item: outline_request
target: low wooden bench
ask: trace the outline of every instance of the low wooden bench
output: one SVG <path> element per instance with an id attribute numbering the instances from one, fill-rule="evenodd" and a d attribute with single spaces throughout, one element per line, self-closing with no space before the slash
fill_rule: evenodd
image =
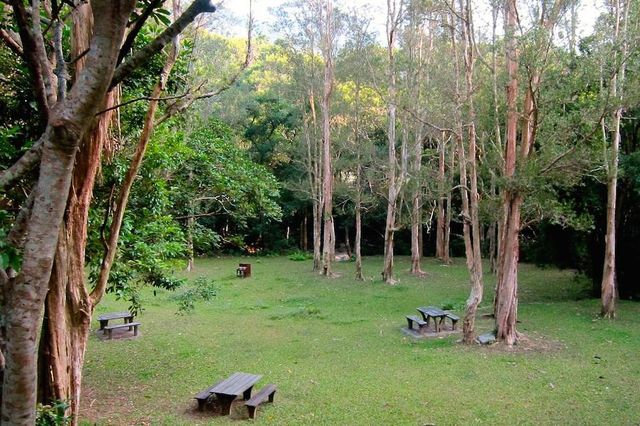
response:
<path id="1" fill-rule="evenodd" d="M 106 326 L 102 329 L 107 333 L 109 339 L 113 338 L 112 337 L 112 331 L 115 329 L 125 328 L 125 327 L 130 329 L 128 330 L 133 330 L 133 335 L 136 336 L 138 335 L 138 326 L 141 324 L 138 322 L 128 322 L 130 323 L 112 325 Z"/>
<path id="2" fill-rule="evenodd" d="M 450 319 L 452 323 L 452 330 L 456 330 L 456 323 L 459 321 L 460 317 L 454 314 L 449 312 L 445 312 L 445 317 Z"/>
<path id="3" fill-rule="evenodd" d="M 427 322 L 417 316 L 410 315 L 406 315 L 409 330 L 413 330 L 413 323 L 417 324 L 418 328 L 418 331 L 423 331 L 423 327 L 424 329 L 427 325 Z"/>
<path id="4" fill-rule="evenodd" d="M 274 395 L 276 391 L 276 386 L 273 384 L 268 384 L 255 394 L 252 398 L 245 402 L 245 406 L 247 406 L 250 419 L 255 419 L 257 413 L 257 409 L 260 404 L 268 400 L 271 404 L 274 399 Z"/>
<path id="5" fill-rule="evenodd" d="M 206 389 L 200 392 L 193 397 L 198 401 L 198 410 L 201 411 L 204 409 L 205 405 L 209 399 L 213 396 L 215 395 L 210 391 L 214 388 L 224 380 L 220 380 Z"/>

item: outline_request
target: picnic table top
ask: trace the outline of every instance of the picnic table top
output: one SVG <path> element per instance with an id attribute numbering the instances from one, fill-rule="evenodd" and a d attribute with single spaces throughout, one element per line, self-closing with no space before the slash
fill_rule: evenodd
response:
<path id="1" fill-rule="evenodd" d="M 246 373 L 237 372 L 208 390 L 209 392 L 218 394 L 233 395 L 237 396 L 241 394 L 260 380 L 263 376 Z"/>
<path id="2" fill-rule="evenodd" d="M 432 306 L 429 306 L 425 307 L 420 307 L 416 309 L 426 315 L 434 317 L 441 317 L 446 315 L 446 313 L 442 310 L 436 307 Z"/>
<path id="3" fill-rule="evenodd" d="M 103 314 L 98 317 L 99 320 L 110 320 L 124 318 L 132 318 L 136 315 L 134 315 L 127 311 L 122 311 L 124 312 L 116 312 Z"/>

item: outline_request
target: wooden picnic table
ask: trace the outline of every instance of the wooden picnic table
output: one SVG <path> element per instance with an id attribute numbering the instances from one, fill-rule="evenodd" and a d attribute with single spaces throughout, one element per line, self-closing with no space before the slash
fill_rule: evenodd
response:
<path id="1" fill-rule="evenodd" d="M 231 404 L 238 396 L 242 394 L 244 400 L 249 400 L 251 397 L 251 392 L 253 387 L 262 377 L 261 375 L 257 375 L 240 372 L 236 372 L 226 379 L 207 390 L 212 394 L 216 395 L 221 406 L 221 415 L 229 415 Z"/>
<path id="2" fill-rule="evenodd" d="M 434 326 L 436 333 L 439 332 L 444 321 L 447 316 L 446 312 L 436 307 L 432 306 L 428 306 L 426 307 L 418 307 L 417 309 L 422 315 L 428 326 L 431 318 L 434 322 Z"/>
<path id="3" fill-rule="evenodd" d="M 128 324 L 133 322 L 134 315 L 127 311 L 122 312 L 117 312 L 104 314 L 98 317 L 100 324 L 100 330 L 104 330 L 108 326 L 108 322 L 111 320 L 124 319 L 124 324 Z"/>

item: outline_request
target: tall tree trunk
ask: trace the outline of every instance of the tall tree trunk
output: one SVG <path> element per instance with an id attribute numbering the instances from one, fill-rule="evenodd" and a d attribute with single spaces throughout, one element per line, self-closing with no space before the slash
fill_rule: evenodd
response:
<path id="1" fill-rule="evenodd" d="M 387 114 L 388 128 L 387 133 L 388 141 L 388 166 L 387 175 L 388 189 L 387 212 L 385 227 L 384 250 L 384 260 L 382 278 L 385 283 L 393 285 L 397 283 L 393 276 L 394 256 L 394 237 L 396 221 L 397 200 L 399 193 L 397 173 L 396 142 L 396 105 L 397 99 L 395 60 L 395 37 L 400 13 L 397 9 L 396 0 L 387 0 L 387 21 L 386 25 L 387 33 L 388 75 L 388 97 Z"/>
<path id="2" fill-rule="evenodd" d="M 442 132 L 442 136 L 438 142 L 438 190 L 437 209 L 436 232 L 436 258 L 444 261 L 446 256 L 445 255 L 445 204 L 446 199 L 445 192 L 445 181 L 446 177 L 445 172 L 445 157 L 446 147 L 445 132 Z"/>
<path id="3" fill-rule="evenodd" d="M 195 222 L 195 219 L 193 215 L 193 209 L 191 215 L 187 219 L 187 241 L 188 261 L 186 270 L 189 272 L 193 271 L 195 268 L 195 256 L 194 249 L 193 234 Z"/>
<path id="4" fill-rule="evenodd" d="M 482 300 L 483 291 L 482 261 L 481 256 L 479 210 L 479 197 L 477 179 L 477 139 L 475 122 L 476 118 L 474 99 L 474 79 L 475 51 L 473 34 L 471 6 L 469 0 L 460 0 L 460 8 L 462 32 L 464 42 L 463 47 L 465 70 L 466 94 L 466 108 L 468 116 L 467 130 L 468 142 L 468 158 L 465 154 L 464 144 L 461 143 L 459 151 L 461 194 L 464 222 L 463 228 L 467 266 L 470 275 L 471 289 L 466 304 L 466 310 L 463 320 L 463 342 L 467 344 L 473 343 L 475 339 L 475 320 L 478 306 Z M 461 125 L 458 131 L 462 131 Z M 455 74 L 459 75 L 459 71 Z"/>
<path id="5" fill-rule="evenodd" d="M 333 276 L 332 265 L 335 256 L 335 231 L 332 211 L 333 195 L 333 174 L 331 144 L 330 105 L 334 82 L 333 57 L 333 13 L 332 0 L 327 0 L 325 8 L 322 49 L 324 64 L 324 78 L 322 106 L 323 130 L 323 186 L 322 190 L 323 196 L 323 256 L 322 275 Z"/>
<path id="6" fill-rule="evenodd" d="M 423 144 L 422 143 L 422 132 L 418 132 L 415 137 L 416 139 L 413 149 L 412 164 L 412 174 L 414 182 L 418 182 L 413 192 L 412 201 L 411 228 L 411 268 L 410 272 L 414 275 L 419 276 L 423 276 L 427 274 L 421 269 L 421 260 L 422 254 L 421 245 L 422 215 L 422 198 L 421 173 Z"/>
<path id="7" fill-rule="evenodd" d="M 361 214 L 362 208 L 359 196 L 355 207 L 355 228 L 356 226 L 355 235 L 355 276 L 357 280 L 363 281 L 364 279 L 362 268 L 361 242 L 362 236 L 362 221 Z"/>
<path id="8" fill-rule="evenodd" d="M 33 208 L 27 227 L 28 231 L 24 249 L 22 270 L 8 293 L 6 322 L 7 326 L 6 365 L 3 388 L 2 425 L 33 425 L 35 421 L 35 410 L 37 391 L 37 346 L 43 318 L 44 301 L 48 290 L 59 236 L 62 231 L 62 221 L 72 180 L 72 173 L 77 149 L 83 136 L 87 132 L 99 107 L 104 104 L 104 97 L 111 80 L 127 20 L 134 4 L 132 0 L 95 1 L 92 5 L 94 17 L 98 15 L 87 58 L 87 65 L 67 97 L 52 111 L 42 140 L 44 141 L 40 166 L 40 171 Z"/>
<path id="9" fill-rule="evenodd" d="M 605 246 L 603 273 L 601 284 L 601 315 L 605 318 L 615 318 L 617 293 L 616 272 L 616 213 L 618 169 L 620 142 L 620 130 L 623 111 L 625 74 L 629 44 L 627 39 L 628 19 L 631 2 L 623 0 L 616 0 L 612 2 L 614 22 L 614 44 L 621 47 L 619 54 L 616 49 L 613 55 L 615 71 L 611 79 L 611 96 L 618 104 L 613 114 L 613 131 L 611 144 L 610 157 L 606 165 L 607 175 L 607 204 Z M 606 131 L 603 118 L 603 137 L 606 142 Z"/>
<path id="10" fill-rule="evenodd" d="M 619 107 L 614 114 L 614 133 L 611 148 L 611 157 L 608 168 L 607 187 L 607 202 L 605 248 L 604 264 L 601 285 L 601 315 L 605 318 L 615 318 L 616 302 L 617 297 L 616 278 L 616 211 L 617 189 L 618 161 L 620 138 L 620 123 L 622 111 Z"/>
<path id="11" fill-rule="evenodd" d="M 303 222 L 301 227 L 302 231 L 302 232 L 301 239 L 302 237 L 301 247 L 304 252 L 308 251 L 308 215 L 306 210 L 305 208 L 305 212 Z"/>
<path id="12" fill-rule="evenodd" d="M 452 204 L 452 189 L 454 180 L 456 155 L 455 156 L 456 148 L 456 144 L 451 141 L 450 148 L 449 159 L 450 161 L 448 171 L 445 204 L 444 238 L 443 245 L 443 257 L 442 261 L 446 264 L 451 264 L 452 262 L 450 255 L 451 225 L 453 211 Z"/>
<path id="13" fill-rule="evenodd" d="M 519 249 L 520 209 L 522 201 L 521 197 L 514 189 L 505 189 L 503 197 L 503 218 L 501 248 L 499 259 L 498 278 L 496 293 L 496 305 L 495 309 L 496 335 L 497 339 L 511 345 L 515 343 L 517 339 L 516 322 L 517 318 L 517 280 Z M 516 166 L 517 131 L 518 113 L 516 105 L 518 88 L 518 55 L 515 34 L 517 18 L 516 0 L 507 0 L 505 5 L 506 23 L 505 31 L 507 35 L 506 48 L 506 64 L 508 77 L 507 92 L 507 133 L 505 149 L 505 169 L 504 174 L 507 179 L 514 177 Z"/>
<path id="14" fill-rule="evenodd" d="M 153 121 L 158 102 L 152 99 L 149 106 L 142 135 L 120 192 L 105 254 L 96 288 L 89 294 L 86 289 L 84 275 L 84 249 L 86 244 L 89 207 L 97 170 L 100 164 L 103 141 L 107 139 L 108 117 L 100 120 L 85 149 L 78 154 L 74 171 L 74 183 L 67 210 L 66 233 L 59 241 L 54 271 L 51 276 L 49 296 L 47 302 L 47 335 L 43 336 L 47 343 L 39 361 L 48 365 L 51 373 L 47 377 L 53 390 L 54 399 L 67 400 L 71 403 L 72 424 L 77 425 L 79 416 L 82 370 L 90 328 L 91 314 L 104 295 L 108 278 L 116 253 L 120 230 L 131 187 L 141 165 L 147 145 L 153 132 Z M 156 99 L 162 94 L 170 72 L 177 57 L 177 39 L 161 73 L 159 81 L 151 97 Z M 75 193 L 76 188 L 80 188 L 80 194 Z M 115 103 L 112 99 L 109 104 Z"/>

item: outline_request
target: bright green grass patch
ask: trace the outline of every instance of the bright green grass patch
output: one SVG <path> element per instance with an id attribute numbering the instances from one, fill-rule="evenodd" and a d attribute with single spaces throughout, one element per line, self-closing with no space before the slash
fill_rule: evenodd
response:
<path id="1" fill-rule="evenodd" d="M 415 342 L 399 331 L 418 305 L 461 305 L 468 293 L 468 275 L 462 259 L 447 267 L 428 259 L 424 266 L 429 275 L 422 279 L 408 275 L 409 259 L 401 258 L 395 263 L 400 285 L 390 288 L 378 280 L 383 261 L 379 258 L 365 259 L 365 271 L 377 280 L 362 282 L 353 280 L 353 263 L 337 263 L 338 278 L 324 279 L 310 271 L 311 262 L 296 262 L 283 257 L 251 259 L 253 276 L 247 280 L 234 278 L 235 267 L 247 259 L 229 258 L 200 260 L 189 280 L 204 276 L 216 282 L 217 296 L 208 303 L 196 303 L 194 314 L 175 316 L 177 307 L 169 292 L 143 293 L 146 309 L 140 317 L 142 338 L 136 340 L 101 342 L 92 337 L 87 355 L 83 404 L 87 421 L 103 424 L 158 424 L 162 425 L 233 424 L 232 419 L 194 414 L 193 394 L 238 370 L 265 376 L 259 384 L 274 383 L 278 386 L 275 404 L 260 407 L 257 423 L 279 425 L 463 425 L 467 424 L 634 425 L 640 423 L 640 307 L 639 303 L 621 302 L 617 321 L 597 320 L 598 300 L 583 299 L 589 283 L 570 272 L 522 265 L 520 275 L 519 329 L 533 338 L 553 343 L 554 350 L 511 353 L 459 345 L 456 336 Z M 493 295 L 494 277 L 486 274 L 486 289 L 482 312 L 489 312 Z M 97 312 L 121 310 L 127 306 L 108 298 Z M 479 319 L 479 332 L 492 329 L 491 320 Z"/>

